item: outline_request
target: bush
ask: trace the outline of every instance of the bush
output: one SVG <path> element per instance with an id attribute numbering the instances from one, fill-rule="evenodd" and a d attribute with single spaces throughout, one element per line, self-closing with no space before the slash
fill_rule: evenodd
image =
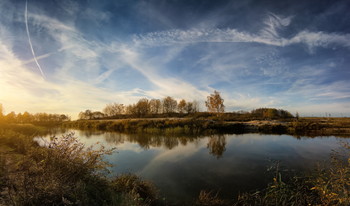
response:
<path id="1" fill-rule="evenodd" d="M 106 171 L 108 164 L 102 159 L 104 155 L 110 154 L 113 150 L 107 150 L 102 147 L 98 150 L 93 150 L 92 147 L 86 148 L 71 133 L 58 138 L 54 138 L 49 142 L 46 143 L 46 147 L 33 147 L 27 148 L 27 152 L 19 162 L 14 162 L 8 166 L 10 167 L 10 172 L 8 176 L 8 187 L 10 198 L 15 205 L 63 205 L 67 204 L 104 205 L 111 202 L 108 198 L 108 182 L 104 178 L 102 173 Z"/>
<path id="2" fill-rule="evenodd" d="M 218 197 L 218 193 L 217 193 L 214 195 L 212 191 L 208 192 L 208 191 L 201 190 L 199 196 L 194 205 L 197 206 L 224 206 L 229 204 L 228 201 L 221 199 Z"/>
<path id="3" fill-rule="evenodd" d="M 132 198 L 134 204 L 139 205 L 146 205 L 155 204 L 157 199 L 157 192 L 154 186 L 149 182 L 142 180 L 137 176 L 132 174 L 124 174 L 113 179 L 111 183 L 114 190 L 118 192 L 122 193 Z M 124 202 L 127 200 L 123 200 Z"/>
<path id="4" fill-rule="evenodd" d="M 329 168 L 325 167 L 321 168 L 317 168 L 316 172 L 312 179 L 312 183 L 315 185 L 310 189 L 317 191 L 320 197 L 322 202 L 326 205 L 350 205 L 350 145 L 347 143 L 343 143 L 343 151 L 334 151 L 331 157 L 331 167 Z"/>
<path id="5" fill-rule="evenodd" d="M 156 191 L 153 185 L 133 175 L 127 175 L 118 177 L 112 180 L 107 177 L 109 164 L 103 160 L 104 156 L 112 153 L 115 149 L 106 149 L 102 146 L 98 149 L 91 147 L 86 147 L 72 134 L 63 135 L 61 138 L 52 137 L 50 141 L 46 141 L 42 147 L 34 143 L 30 136 L 21 135 L 12 131 L 3 131 L 0 134 L 0 147 L 3 148 L 8 145 L 16 148 L 7 154 L 0 150 L 0 205 L 136 205 L 149 205 L 156 202 Z M 18 143 L 23 146 L 22 150 L 18 149 Z"/>

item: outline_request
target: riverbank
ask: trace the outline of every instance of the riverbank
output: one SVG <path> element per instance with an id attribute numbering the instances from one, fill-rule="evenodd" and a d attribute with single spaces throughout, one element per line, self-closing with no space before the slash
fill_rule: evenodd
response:
<path id="1" fill-rule="evenodd" d="M 111 154 L 113 150 L 107 150 L 102 146 L 96 150 L 91 147 L 86 147 L 72 134 L 66 134 L 59 138 L 52 138 L 44 147 L 39 146 L 37 142 L 33 141 L 33 137 L 40 134 L 47 134 L 47 129 L 29 124 L 0 124 L 0 205 L 107 205 L 134 205 L 138 206 L 151 205 L 163 205 L 158 199 L 156 190 L 152 184 L 139 178 L 135 175 L 130 174 L 122 175 L 111 178 L 107 177 L 108 173 L 109 163 L 104 160 L 104 156 Z"/>
<path id="2" fill-rule="evenodd" d="M 109 165 L 102 160 L 102 156 L 108 155 L 111 151 L 102 149 L 94 150 L 85 147 L 71 134 L 58 138 L 53 138 L 45 147 L 41 147 L 32 140 L 32 136 L 46 131 L 42 128 L 27 124 L 25 125 L 0 125 L 0 204 L 7 205 L 130 205 L 172 205 L 172 203 L 159 200 L 154 186 L 134 175 L 123 175 L 108 179 L 105 172 Z M 325 167 L 321 167 L 315 173 L 286 177 L 284 172 L 276 166 L 272 181 L 265 189 L 241 194 L 233 199 L 225 200 L 220 198 L 216 191 L 201 191 L 196 201 L 195 197 L 192 205 L 205 205 L 209 206 L 230 205 L 348 205 L 350 201 L 348 190 L 350 185 L 349 178 L 350 170 L 349 145 L 343 145 L 346 150 L 345 156 L 339 157 L 339 153 L 333 153 L 332 158 L 332 164 Z M 271 123 L 280 124 L 279 122 L 268 122 Z"/>
<path id="3" fill-rule="evenodd" d="M 216 133 L 225 134 L 258 133 L 273 134 L 287 134 L 295 136 L 329 136 L 350 137 L 350 118 L 307 118 L 291 119 L 269 120 L 231 121 L 225 121 L 218 119 L 215 120 L 211 119 L 176 118 L 142 118 L 142 119 L 90 120 L 81 120 L 65 122 L 61 125 L 66 128 L 85 129 L 90 129 L 128 133 L 171 134 L 183 134 L 196 135 Z"/>

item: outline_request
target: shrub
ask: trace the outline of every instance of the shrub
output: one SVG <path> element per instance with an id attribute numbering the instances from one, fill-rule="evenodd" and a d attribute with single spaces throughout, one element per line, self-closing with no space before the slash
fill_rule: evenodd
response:
<path id="1" fill-rule="evenodd" d="M 329 168 L 325 167 L 317 168 L 316 173 L 312 178 L 312 182 L 314 185 L 313 190 L 317 191 L 321 198 L 322 202 L 326 205 L 350 205 L 350 145 L 347 143 L 343 143 L 343 151 L 334 151 L 331 156 L 331 167 Z"/>
<path id="2" fill-rule="evenodd" d="M 282 176 L 277 163 L 276 171 L 272 181 L 265 189 L 253 192 L 240 194 L 235 201 L 231 203 L 227 201 L 220 199 L 217 194 L 213 196 L 212 192 L 201 191 L 195 205 L 218 206 L 216 205 L 255 206 L 270 206 L 281 205 L 288 206 L 311 205 L 326 206 L 330 205 L 345 206 L 350 205 L 350 145 L 343 142 L 343 149 L 339 151 L 334 151 L 331 157 L 331 164 L 327 166 L 323 166 L 317 169 L 312 175 L 308 176 L 304 174 L 302 177 L 294 176 L 290 178 L 286 178 L 286 182 L 282 180 Z"/>
<path id="3" fill-rule="evenodd" d="M 32 137 L 19 134 L 10 130 L 8 131 L 0 131 L 0 147 L 3 148 L 9 144 L 9 149 L 7 155 L 0 149 L 0 205 L 109 205 L 130 205 L 141 206 L 156 203 L 156 191 L 151 183 L 142 180 L 136 176 L 132 175 L 121 176 L 114 179 L 107 178 L 109 164 L 104 160 L 104 156 L 112 153 L 115 149 L 105 149 L 102 145 L 100 148 L 86 147 L 71 133 L 58 138 L 52 137 L 50 141 L 45 141 L 42 147 L 32 141 Z"/>
<path id="4" fill-rule="evenodd" d="M 112 152 L 114 150 L 107 150 L 102 147 L 98 150 L 93 150 L 91 146 L 87 148 L 74 137 L 73 134 L 62 135 L 62 138 L 54 138 L 49 142 L 46 143 L 46 147 L 30 147 L 26 153 L 19 162 L 14 162 L 8 165 L 9 169 L 8 180 L 8 193 L 14 205 L 59 205 L 72 204 L 95 205 L 104 205 L 111 203 L 110 193 L 107 179 L 106 181 L 102 173 L 106 172 L 108 164 L 103 160 L 103 156 Z"/>
<path id="5" fill-rule="evenodd" d="M 124 174 L 113 179 L 111 183 L 114 190 L 121 193 L 125 194 L 130 197 L 131 197 L 134 202 L 138 205 L 146 205 L 153 204 L 156 202 L 157 198 L 157 192 L 154 186 L 149 182 L 142 180 L 137 176 L 133 174 Z"/>
<path id="6" fill-rule="evenodd" d="M 228 201 L 221 199 L 218 197 L 218 193 L 214 194 L 211 190 L 210 192 L 202 190 L 199 195 L 197 200 L 196 201 L 194 205 L 197 206 L 223 206 L 228 205 Z"/>

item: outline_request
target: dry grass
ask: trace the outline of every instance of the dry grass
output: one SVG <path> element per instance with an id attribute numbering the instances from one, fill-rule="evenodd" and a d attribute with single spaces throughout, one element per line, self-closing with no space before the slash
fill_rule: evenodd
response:
<path id="1" fill-rule="evenodd" d="M 32 136 L 20 134 L 9 130 L 2 130 L 0 133 L 0 147 L 6 149 L 0 151 L 0 205 L 112 205 L 150 205 L 155 202 L 156 192 L 150 184 L 132 176 L 125 176 L 122 182 L 119 177 L 113 180 L 107 178 L 109 164 L 104 161 L 104 156 L 110 154 L 114 150 L 108 150 L 101 146 L 98 150 L 91 147 L 86 147 L 72 134 L 64 135 L 58 138 L 55 137 L 48 141 L 44 147 L 39 147 L 36 143 L 32 141 Z M 122 185 L 126 182 L 133 182 L 131 193 L 128 189 L 130 185 Z M 135 199 L 136 195 L 139 199 Z"/>
<path id="2" fill-rule="evenodd" d="M 350 205 L 350 145 L 345 143 L 344 142 L 342 149 L 333 152 L 331 156 L 331 164 L 321 166 L 314 172 L 309 175 L 305 175 L 300 177 L 297 176 L 284 180 L 277 164 L 273 180 L 265 189 L 249 193 L 244 193 L 239 195 L 236 200 L 222 200 L 218 195 L 211 192 L 201 191 L 197 200 L 196 205 L 216 206 L 220 205 L 231 206 L 273 206 L 277 205 L 286 206 L 312 205 L 321 206 L 346 206 Z"/>

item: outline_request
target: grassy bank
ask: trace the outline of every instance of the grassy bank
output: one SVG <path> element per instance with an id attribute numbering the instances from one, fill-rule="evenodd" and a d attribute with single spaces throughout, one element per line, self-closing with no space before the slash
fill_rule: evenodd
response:
<path id="1" fill-rule="evenodd" d="M 314 136 L 331 136 L 350 137 L 350 118 L 323 118 L 313 117 L 309 117 L 307 118 L 301 118 L 296 121 L 290 122 L 288 126 L 289 128 L 289 132 L 293 134 L 301 135 Z"/>
<path id="2" fill-rule="evenodd" d="M 288 174 L 288 172 L 280 170 L 279 165 L 275 166 L 275 173 L 272 180 L 265 189 L 241 194 L 235 199 L 231 200 L 227 199 L 221 199 L 219 193 L 212 191 L 201 191 L 195 203 L 196 206 L 274 206 L 279 205 L 288 206 L 311 205 L 324 206 L 328 206 L 332 205 L 337 206 L 346 206 L 350 205 L 350 144 L 343 144 L 343 149 L 332 152 L 330 165 L 320 165 L 308 174 L 294 175 L 296 174 Z"/>
<path id="3" fill-rule="evenodd" d="M 63 127 L 81 129 L 90 129 L 108 131 L 113 131 L 125 133 L 170 134 L 204 135 L 211 134 L 236 134 L 254 132 L 254 133 L 279 134 L 289 134 L 295 136 L 337 136 L 350 137 L 350 118 L 301 118 L 292 120 L 288 119 L 274 120 L 231 121 L 225 121 L 219 118 L 215 119 L 200 119 L 176 118 L 174 119 L 131 119 L 109 120 L 82 120 L 66 122 L 62 124 Z"/>
<path id="4" fill-rule="evenodd" d="M 222 133 L 244 133 L 244 125 L 238 122 L 236 123 L 223 123 L 218 121 L 208 120 L 186 119 L 126 119 L 124 120 L 82 120 L 67 122 L 63 124 L 63 127 L 73 128 L 80 129 L 95 129 L 100 130 L 113 131 L 125 133 L 137 133 L 160 134 L 182 134 L 197 135 L 201 134 Z"/>
<path id="5" fill-rule="evenodd" d="M 42 148 L 31 138 L 46 131 L 42 128 L 31 125 L 0 125 L 0 205 L 137 205 L 173 205 L 169 203 L 166 204 L 158 199 L 156 190 L 152 184 L 132 174 L 123 175 L 111 178 L 107 178 L 109 164 L 102 158 L 114 151 L 102 148 L 95 150 L 87 148 L 71 134 L 65 135 L 61 138 L 53 138 Z M 241 194 L 234 199 L 228 200 L 220 199 L 219 194 L 213 191 L 201 191 L 197 200 L 194 200 L 193 205 L 221 206 L 240 205 L 350 205 L 350 148 L 349 144 L 343 144 L 343 151 L 334 152 L 331 157 L 331 164 L 321 166 L 311 173 L 306 175 L 287 175 L 276 166 L 272 181 L 265 189 Z"/>
<path id="6" fill-rule="evenodd" d="M 109 164 L 103 160 L 104 156 L 110 154 L 114 150 L 108 150 L 102 147 L 96 151 L 91 148 L 87 148 L 81 143 L 71 134 L 66 135 L 61 138 L 52 138 L 52 140 L 46 143 L 46 147 L 41 147 L 31 139 L 38 134 L 43 132 L 42 128 L 31 125 L 0 125 L 0 205 L 161 205 L 157 200 L 157 194 L 155 189 L 152 184 L 142 180 L 134 175 L 123 175 L 112 178 L 107 178 Z"/>

